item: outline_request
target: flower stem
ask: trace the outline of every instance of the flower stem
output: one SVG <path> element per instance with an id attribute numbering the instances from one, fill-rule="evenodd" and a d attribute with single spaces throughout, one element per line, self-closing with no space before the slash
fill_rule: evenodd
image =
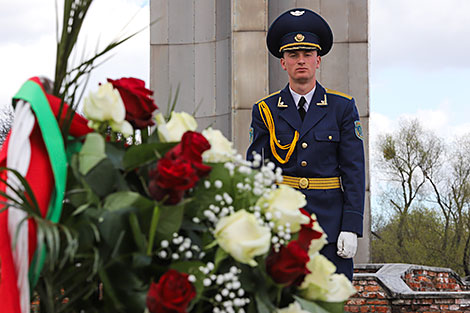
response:
<path id="1" fill-rule="evenodd" d="M 149 242 L 147 248 L 147 255 L 151 255 L 155 237 L 158 223 L 160 215 L 160 211 L 158 205 L 155 205 L 152 217 L 149 234 Z"/>

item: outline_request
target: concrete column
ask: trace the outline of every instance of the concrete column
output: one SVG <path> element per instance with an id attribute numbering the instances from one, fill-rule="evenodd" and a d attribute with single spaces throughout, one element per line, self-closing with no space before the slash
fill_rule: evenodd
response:
<path id="1" fill-rule="evenodd" d="M 253 104 L 267 94 L 268 90 L 268 52 L 266 48 L 266 38 L 268 13 L 266 0 L 232 0 L 232 114 L 232 137 L 234 145 L 239 152 L 244 154 L 249 144 L 249 129 L 251 121 L 251 112 Z"/>
<path id="2" fill-rule="evenodd" d="M 232 81 L 231 72 L 231 2 L 224 0 L 152 0 L 150 4 L 151 21 L 155 21 L 150 30 L 151 56 L 150 84 L 155 93 L 156 102 L 162 112 L 167 112 L 179 86 L 179 92 L 175 110 L 194 113 L 201 129 L 210 125 L 222 131 L 227 137 L 231 139 L 231 85 Z"/>

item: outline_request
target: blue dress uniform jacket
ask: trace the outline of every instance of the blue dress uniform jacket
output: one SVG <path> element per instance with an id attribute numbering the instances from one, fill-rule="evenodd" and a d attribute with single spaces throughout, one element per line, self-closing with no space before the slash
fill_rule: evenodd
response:
<path id="1" fill-rule="evenodd" d="M 247 159 L 252 160 L 254 151 L 262 155 L 263 159 L 269 159 L 279 167 L 283 168 L 283 175 L 310 178 L 325 178 L 340 177 L 341 185 L 331 189 L 298 189 L 306 195 L 307 204 L 306 210 L 311 213 L 315 213 L 320 224 L 328 236 L 328 243 L 336 242 L 340 231 L 347 231 L 356 233 L 361 237 L 363 230 L 363 216 L 365 184 L 364 152 L 361 126 L 357 109 L 353 98 L 341 93 L 325 89 L 317 81 L 315 91 L 303 122 L 300 117 L 288 86 L 282 90 L 274 93 L 259 101 L 252 107 L 251 142 L 247 152 Z M 285 164 L 281 164 L 274 156 L 270 144 L 270 133 L 261 115 L 259 105 L 262 101 L 267 105 L 271 113 L 274 124 L 276 138 L 281 145 L 287 145 L 293 141 L 295 130 L 299 133 L 298 140 L 290 158 Z M 276 148 L 280 158 L 285 159 L 287 151 Z"/>

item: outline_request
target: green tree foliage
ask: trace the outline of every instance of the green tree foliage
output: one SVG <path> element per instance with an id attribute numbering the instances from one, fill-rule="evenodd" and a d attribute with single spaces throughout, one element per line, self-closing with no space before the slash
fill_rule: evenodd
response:
<path id="1" fill-rule="evenodd" d="M 401 122 L 398 132 L 382 136 L 377 150 L 380 154 L 377 166 L 387 185 L 381 197 L 381 212 L 388 212 L 388 217 L 376 220 L 373 231 L 374 237 L 372 241 L 372 262 L 387 262 L 414 263 L 427 265 L 449 267 L 465 275 L 470 275 L 470 220 L 469 216 L 470 194 L 470 139 L 465 136 L 454 141 L 447 143 L 431 132 L 425 130 L 417 120 Z"/>
<path id="2" fill-rule="evenodd" d="M 436 210 L 424 208 L 416 208 L 411 211 L 407 218 L 407 234 L 406 234 L 400 247 L 398 238 L 399 228 L 399 222 L 398 213 L 394 213 L 390 219 L 379 228 L 374 231 L 377 236 L 373 236 L 372 241 L 372 261 L 378 263 L 407 263 L 451 268 L 464 276 L 465 273 L 462 261 L 465 243 L 461 242 L 459 247 L 447 246 L 444 251 L 442 248 L 443 236 L 445 228 L 445 222 Z M 396 252 L 404 250 L 408 258 L 404 259 L 401 254 Z"/>

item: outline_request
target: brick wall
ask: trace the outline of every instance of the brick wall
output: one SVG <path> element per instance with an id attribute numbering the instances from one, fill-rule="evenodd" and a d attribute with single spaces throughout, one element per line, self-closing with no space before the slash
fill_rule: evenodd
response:
<path id="1" fill-rule="evenodd" d="M 413 270 L 411 273 L 407 273 L 404 278 L 405 282 L 412 290 L 417 291 L 459 291 L 468 290 L 468 286 L 466 286 L 461 283 L 459 283 L 458 278 L 452 276 L 451 272 L 438 272 L 431 270 L 419 269 L 421 270 Z"/>
<path id="2" fill-rule="evenodd" d="M 345 304 L 345 312 L 381 312 L 385 313 L 406 312 L 439 312 L 470 313 L 470 286 L 465 282 L 454 272 L 449 269 L 442 268 L 428 267 L 406 264 L 365 264 L 356 266 L 353 282 L 358 292 Z"/>
<path id="3" fill-rule="evenodd" d="M 353 282 L 358 292 L 358 293 L 351 298 L 347 303 L 345 307 L 345 312 L 377 312 L 388 313 L 392 312 L 391 309 L 391 304 L 389 299 L 387 299 L 387 295 L 385 291 L 374 278 L 363 277 L 362 279 L 354 279 Z"/>

